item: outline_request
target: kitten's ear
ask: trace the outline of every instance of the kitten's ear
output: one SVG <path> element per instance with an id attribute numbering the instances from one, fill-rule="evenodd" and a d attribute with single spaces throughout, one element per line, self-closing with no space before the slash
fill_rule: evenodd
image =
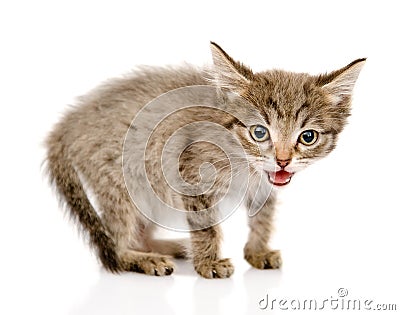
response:
<path id="1" fill-rule="evenodd" d="M 214 66 L 212 73 L 213 78 L 212 80 L 219 88 L 223 89 L 227 89 L 237 93 L 242 94 L 250 82 L 253 76 L 253 74 L 251 70 L 242 64 L 233 60 L 220 46 L 213 42 L 210 42 L 210 46 L 212 54 Z"/>
<path id="2" fill-rule="evenodd" d="M 331 99 L 333 103 L 338 104 L 342 102 L 350 99 L 355 83 L 358 77 L 360 72 L 366 61 L 366 58 L 356 60 L 344 67 L 338 70 L 332 72 L 328 74 L 322 75 L 317 78 L 317 84 L 322 87 L 322 89 L 326 91 Z"/>

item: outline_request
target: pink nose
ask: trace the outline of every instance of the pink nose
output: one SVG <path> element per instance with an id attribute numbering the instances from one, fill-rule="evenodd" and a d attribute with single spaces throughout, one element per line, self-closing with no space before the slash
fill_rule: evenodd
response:
<path id="1" fill-rule="evenodd" d="M 286 167 L 291 161 L 291 159 L 282 160 L 278 159 L 277 158 L 277 163 L 282 169 Z"/>

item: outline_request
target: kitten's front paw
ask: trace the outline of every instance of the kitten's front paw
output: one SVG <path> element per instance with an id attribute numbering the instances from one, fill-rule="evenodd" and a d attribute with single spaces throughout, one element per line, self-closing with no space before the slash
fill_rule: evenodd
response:
<path id="1" fill-rule="evenodd" d="M 281 267 L 282 263 L 281 255 L 279 250 L 271 250 L 264 252 L 256 252 L 258 253 L 250 252 L 245 250 L 245 259 L 254 267 L 258 269 L 278 269 Z"/>
<path id="2" fill-rule="evenodd" d="M 196 265 L 195 264 L 195 269 L 202 277 L 210 279 L 213 278 L 228 278 L 232 275 L 234 271 L 234 267 L 230 261 L 229 259 L 222 259 L 220 260 L 208 262 L 203 262 Z"/>

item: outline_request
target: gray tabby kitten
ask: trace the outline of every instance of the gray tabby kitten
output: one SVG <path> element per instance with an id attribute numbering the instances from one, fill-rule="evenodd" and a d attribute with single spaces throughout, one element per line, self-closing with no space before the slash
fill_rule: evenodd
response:
<path id="1" fill-rule="evenodd" d="M 332 151 L 349 115 L 352 90 L 366 59 L 359 59 L 336 71 L 315 76 L 303 73 L 294 73 L 277 70 L 255 73 L 243 64 L 235 61 L 215 43 L 210 43 L 214 64 L 211 69 L 199 69 L 187 66 L 179 68 L 145 68 L 132 75 L 107 82 L 81 99 L 79 106 L 70 109 L 49 135 L 46 142 L 48 173 L 60 196 L 72 215 L 87 234 L 104 267 L 111 272 L 131 271 L 160 276 L 172 274 L 174 266 L 171 258 L 191 258 L 196 271 L 205 278 L 228 278 L 234 271 L 231 261 L 220 256 L 221 231 L 218 223 L 221 219 L 217 204 L 224 194 L 235 195 L 236 187 L 247 180 L 243 201 L 248 208 L 256 208 L 256 214 L 249 217 L 250 234 L 244 249 L 245 259 L 253 266 L 260 269 L 277 268 L 281 266 L 280 252 L 268 247 L 277 190 L 290 182 L 294 174 Z M 155 127 L 145 125 L 158 113 L 149 106 L 144 120 L 131 124 L 147 103 L 166 92 L 188 86 L 206 86 L 208 101 L 212 106 L 193 107 L 178 111 L 162 120 L 146 142 L 145 154 L 140 150 L 142 130 Z M 166 204 L 178 209 L 183 209 L 190 234 L 190 241 L 157 240 L 153 235 L 155 223 L 164 215 L 168 217 L 167 207 L 160 207 L 144 188 L 144 176 L 140 171 L 142 164 L 152 191 Z M 175 155 L 179 179 L 195 188 L 191 193 L 183 193 L 176 189 L 164 178 L 174 166 L 168 167 L 164 175 L 162 164 L 163 147 L 177 130 L 181 130 L 167 153 L 167 162 Z M 182 128 L 205 122 L 213 123 L 197 130 Z M 167 112 L 178 100 L 163 105 Z M 197 190 L 199 182 L 206 183 L 208 188 Z M 141 209 L 137 204 L 148 205 Z M 247 178 L 242 174 L 246 168 Z"/>

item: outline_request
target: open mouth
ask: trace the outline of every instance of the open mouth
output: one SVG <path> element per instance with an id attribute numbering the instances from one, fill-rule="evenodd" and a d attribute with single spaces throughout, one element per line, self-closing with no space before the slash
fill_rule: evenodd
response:
<path id="1" fill-rule="evenodd" d="M 268 174 L 268 179 L 271 184 L 278 186 L 283 186 L 289 184 L 289 183 L 291 179 L 294 174 L 283 170 L 281 170 L 277 172 L 267 172 Z"/>

